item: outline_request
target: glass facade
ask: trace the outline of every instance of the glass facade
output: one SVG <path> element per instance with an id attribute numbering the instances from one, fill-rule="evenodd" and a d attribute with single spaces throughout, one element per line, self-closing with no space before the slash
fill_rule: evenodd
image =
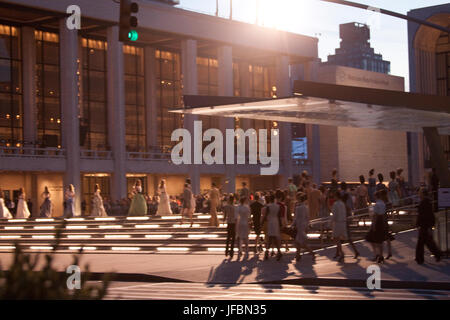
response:
<path id="1" fill-rule="evenodd" d="M 437 94 L 444 96 L 450 96 L 450 35 L 442 32 L 438 39 L 436 47 L 436 60 L 437 82 Z M 448 161 L 450 161 L 450 136 L 441 136 L 441 141 L 443 149 Z"/>
<path id="2" fill-rule="evenodd" d="M 156 60 L 156 76 L 158 85 L 157 90 L 158 95 L 157 100 L 158 144 L 161 151 L 168 151 L 175 143 L 171 141 L 171 134 L 173 130 L 184 127 L 183 126 L 182 116 L 178 114 L 167 112 L 171 109 L 181 107 L 181 84 L 180 57 L 179 53 L 167 51 L 156 50 L 155 54 Z"/>
<path id="3" fill-rule="evenodd" d="M 124 73 L 125 89 L 125 109 L 126 131 L 126 143 L 127 151 L 138 152 L 146 152 L 146 133 L 145 110 L 145 89 L 144 66 L 144 52 L 143 48 L 125 45 L 123 48 L 124 56 Z"/>
<path id="4" fill-rule="evenodd" d="M 274 75 L 275 69 L 273 66 L 267 66 L 255 65 L 249 64 L 250 82 L 250 91 L 252 97 L 263 98 L 276 98 L 275 73 Z M 276 128 L 273 122 L 269 121 L 259 120 L 250 120 L 250 127 L 258 131 L 260 129 L 266 129 L 268 133 L 268 141 L 267 150 L 270 151 L 270 129 Z"/>
<path id="5" fill-rule="evenodd" d="M 216 59 L 205 57 L 197 57 L 198 86 L 198 94 L 203 95 L 218 96 L 218 60 Z M 219 122 L 218 117 L 204 116 L 202 115 L 198 117 L 202 122 L 203 129 L 204 131 L 210 128 L 218 128 Z"/>
<path id="6" fill-rule="evenodd" d="M 61 145 L 61 119 L 60 96 L 60 83 L 59 74 L 60 70 L 59 59 L 59 38 L 58 34 L 38 30 L 35 31 L 36 47 L 36 94 L 38 131 L 37 129 L 39 144 L 43 147 L 57 147 Z"/>
<path id="7" fill-rule="evenodd" d="M 95 150 L 109 150 L 107 135 L 107 80 L 106 53 L 107 47 L 105 41 L 97 40 L 89 38 L 82 38 L 82 59 L 83 97 L 83 102 L 80 121 L 80 144 L 84 149 Z"/>
<path id="8" fill-rule="evenodd" d="M 20 43 L 20 33 L 18 28 L 12 26 L 0 24 L 0 145 L 5 146 L 13 146 L 20 147 L 23 143 L 23 113 L 22 90 L 22 67 Z"/>

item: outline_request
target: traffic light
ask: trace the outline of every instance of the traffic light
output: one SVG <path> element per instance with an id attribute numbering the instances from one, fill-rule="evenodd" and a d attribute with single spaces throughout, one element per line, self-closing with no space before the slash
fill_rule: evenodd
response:
<path id="1" fill-rule="evenodd" d="M 133 13 L 137 13 L 139 11 L 139 7 L 137 3 L 130 0 L 120 0 L 120 19 L 119 26 L 120 24 L 119 37 L 119 41 L 136 41 L 138 38 L 138 32 L 133 28 L 136 28 L 138 24 L 137 16 L 130 15 Z"/>

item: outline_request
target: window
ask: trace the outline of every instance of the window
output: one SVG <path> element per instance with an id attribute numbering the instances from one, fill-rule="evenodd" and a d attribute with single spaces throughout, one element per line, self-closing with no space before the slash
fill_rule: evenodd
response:
<path id="1" fill-rule="evenodd" d="M 437 84 L 437 94 L 444 96 L 450 96 L 450 35 L 442 32 L 437 41 L 436 48 L 436 62 Z M 450 161 L 450 136 L 441 136 L 441 142 L 443 149 L 448 161 Z"/>
<path id="2" fill-rule="evenodd" d="M 171 134 L 175 129 L 183 127 L 182 117 L 181 115 L 169 112 L 170 109 L 181 107 L 181 81 L 180 60 L 180 56 L 178 53 L 166 51 L 156 50 L 155 54 L 156 58 L 156 68 L 158 87 L 158 95 L 157 99 L 158 109 L 158 113 L 157 117 L 159 126 L 158 129 L 158 143 L 163 152 L 169 150 L 174 143 L 171 140 Z"/>
<path id="3" fill-rule="evenodd" d="M 438 39 L 436 47 L 436 59 L 437 81 L 437 94 L 444 96 L 450 96 L 450 36 L 442 32 Z"/>
<path id="4" fill-rule="evenodd" d="M 124 62 L 125 98 L 125 108 L 126 130 L 126 143 L 127 151 L 138 152 L 146 152 L 146 137 L 145 114 L 145 103 L 144 99 L 145 95 L 144 81 L 144 57 L 143 48 L 125 45 L 123 48 L 124 56 Z"/>
<path id="5" fill-rule="evenodd" d="M 59 74 L 60 70 L 59 61 L 59 39 L 58 34 L 35 30 L 36 48 L 36 91 L 37 95 L 36 100 L 37 106 L 38 138 L 42 147 L 57 147 L 61 145 L 61 120 L 60 97 L 60 87 Z"/>
<path id="6" fill-rule="evenodd" d="M 80 140 L 80 144 L 83 148 L 91 150 L 108 150 L 107 135 L 107 96 L 106 92 L 107 88 L 106 81 L 106 42 L 89 38 L 82 38 L 82 53 L 83 97 L 83 104 L 80 122 L 81 129 Z"/>
<path id="7" fill-rule="evenodd" d="M 201 57 L 197 57 L 198 84 L 198 94 L 203 95 L 218 96 L 218 61 L 217 59 Z M 215 117 L 201 115 L 199 118 L 202 122 L 203 129 L 204 131 L 210 128 L 219 128 L 219 119 Z"/>
<path id="8" fill-rule="evenodd" d="M 7 146 L 13 146 L 20 147 L 23 143 L 23 117 L 22 94 L 22 67 L 20 43 L 20 34 L 18 28 L 7 25 L 0 25 L 0 145 Z"/>
<path id="9" fill-rule="evenodd" d="M 272 66 L 250 65 L 249 64 L 250 80 L 250 91 L 253 97 L 257 97 L 259 98 L 266 97 L 277 98 L 276 92 L 275 79 L 275 68 Z M 258 131 L 260 129 L 266 129 L 268 133 L 268 144 L 267 149 L 270 153 L 270 130 L 272 127 L 272 121 L 256 120 L 250 120 L 253 122 L 250 127 Z"/>

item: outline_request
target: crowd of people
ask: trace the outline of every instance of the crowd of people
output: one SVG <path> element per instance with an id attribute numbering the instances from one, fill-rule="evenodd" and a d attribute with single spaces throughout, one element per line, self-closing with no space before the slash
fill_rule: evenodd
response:
<path id="1" fill-rule="evenodd" d="M 151 197 L 143 193 L 142 181 L 138 178 L 129 197 L 113 203 L 108 199 L 103 199 L 99 185 L 95 185 L 91 201 L 90 216 L 136 216 L 155 215 L 162 216 L 181 214 L 182 219 L 188 218 L 192 227 L 194 212 L 210 214 L 209 226 L 219 227 L 218 212 L 223 212 L 223 222 L 227 224 L 227 233 L 225 255 L 233 258 L 235 242 L 238 246 L 238 254 L 249 253 L 249 235 L 252 229 L 255 234 L 255 253 L 262 252 L 265 245 L 264 259 L 268 259 L 277 250 L 277 260 L 282 258 L 281 247 L 285 246 L 285 251 L 289 251 L 289 243 L 293 240 L 297 250 L 295 259 L 300 260 L 302 248 L 315 255 L 308 244 L 307 234 L 312 223 L 327 222 L 336 245 L 336 254 L 334 258 L 340 262 L 344 262 L 343 243 L 348 242 L 353 251 L 355 260 L 360 254 L 352 240 L 348 218 L 356 214 L 366 214 L 371 211 L 372 221 L 371 226 L 365 238 L 371 245 L 374 253 L 373 261 L 380 263 L 392 257 L 391 242 L 395 238 L 389 230 L 388 212 L 393 212 L 396 207 L 407 204 L 414 192 L 407 185 L 400 169 L 390 172 L 390 181 L 385 185 L 383 174 L 379 173 L 375 179 L 375 169 L 370 169 L 367 184 L 364 175 L 359 176 L 359 185 L 349 185 L 344 181 L 339 182 L 337 169 L 332 171 L 330 183 L 317 186 L 305 170 L 296 184 L 289 177 L 287 186 L 283 189 L 261 191 L 252 193 L 244 181 L 238 193 L 226 194 L 213 182 L 210 190 L 198 195 L 193 195 L 190 178 L 185 180 L 183 193 L 179 195 L 167 195 L 165 179 L 160 181 L 157 195 Z M 430 229 L 434 224 L 433 203 L 439 183 L 435 170 L 433 169 L 430 186 L 420 188 L 417 226 L 419 230 L 419 236 L 416 252 L 416 262 L 424 263 L 424 245 L 427 245 L 438 261 L 442 255 L 433 240 Z M 5 198 L 0 189 L 0 218 L 30 218 L 30 201 L 26 201 L 25 189 L 20 188 L 16 204 Z M 64 218 L 73 217 L 76 192 L 73 185 L 69 185 L 64 192 Z M 53 208 L 50 191 L 46 186 L 41 196 L 40 217 L 52 217 Z M 82 214 L 86 216 L 86 201 L 82 202 Z M 386 241 L 387 247 L 387 257 L 383 253 L 383 245 Z"/>

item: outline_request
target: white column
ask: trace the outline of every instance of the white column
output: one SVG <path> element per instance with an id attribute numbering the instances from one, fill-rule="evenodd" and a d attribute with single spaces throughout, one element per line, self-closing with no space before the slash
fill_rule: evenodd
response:
<path id="1" fill-rule="evenodd" d="M 37 116 L 36 93 L 36 73 L 35 69 L 36 65 L 36 49 L 35 34 L 34 36 L 35 29 L 27 26 L 21 28 L 22 48 L 23 55 L 22 66 L 23 92 L 23 140 L 28 143 L 33 142 L 37 140 Z"/>
<path id="2" fill-rule="evenodd" d="M 144 47 L 145 69 L 145 90 L 146 126 L 146 143 L 147 149 L 158 146 L 157 139 L 158 126 L 157 121 L 157 88 L 156 67 L 155 48 L 148 46 Z"/>
<path id="3" fill-rule="evenodd" d="M 222 46 L 218 48 L 218 92 L 220 96 L 233 96 L 234 91 L 233 88 L 233 66 L 232 47 L 228 46 Z M 233 165 L 225 165 L 225 175 L 228 182 L 225 187 L 225 191 L 228 193 L 235 192 L 235 179 L 236 181 L 235 166 Z M 227 117 L 220 120 L 220 129 L 225 137 L 226 129 L 234 129 L 235 125 L 234 118 Z M 226 150 L 225 140 L 224 142 L 224 150 Z"/>
<path id="4" fill-rule="evenodd" d="M 197 40 L 186 39 L 181 41 L 181 55 L 182 77 L 182 81 L 183 87 L 182 91 L 184 95 L 194 95 L 198 94 L 198 85 L 197 64 L 196 60 L 197 56 Z M 188 171 L 191 180 L 192 190 L 197 195 L 200 191 L 200 174 L 199 165 L 191 164 L 192 169 Z M 190 132 L 193 139 L 194 127 L 194 121 L 198 120 L 198 116 L 186 114 L 184 117 L 184 127 Z M 196 143 L 192 139 L 192 156 L 194 153 L 194 144 Z M 193 163 L 193 155 L 191 161 Z"/>
<path id="5" fill-rule="evenodd" d="M 306 129 L 308 141 L 308 154 L 311 159 L 312 167 L 312 174 L 313 180 L 318 186 L 320 183 L 320 169 L 321 165 L 320 152 L 320 126 L 318 125 L 306 124 Z M 313 61 L 304 64 L 304 74 L 305 80 L 310 81 L 317 81 L 317 75 L 318 61 Z"/>
<path id="6" fill-rule="evenodd" d="M 122 43 L 118 41 L 119 26 L 112 26 L 107 29 L 107 41 L 108 45 L 107 52 L 107 79 L 108 123 L 108 136 L 109 144 L 112 149 L 114 161 L 114 172 L 112 175 L 112 185 L 111 196 L 113 200 L 119 200 L 127 196 L 126 171 L 126 155 L 125 132 L 125 107 L 124 74 L 124 65 L 123 48 Z"/>
<path id="7" fill-rule="evenodd" d="M 285 122 L 279 122 L 280 146 L 280 158 L 279 187 L 283 187 L 287 186 L 288 178 L 292 176 L 292 142 L 291 123 Z M 277 97 L 279 98 L 292 96 L 291 84 L 289 74 L 289 56 L 280 56 L 275 59 L 276 77 Z"/>
<path id="8" fill-rule="evenodd" d="M 61 94 L 62 144 L 66 151 L 66 170 L 64 174 L 64 181 L 65 187 L 70 184 L 74 185 L 76 193 L 75 204 L 75 215 L 80 215 L 81 184 L 80 177 L 80 156 L 79 133 L 78 102 L 77 71 L 78 45 L 78 40 L 77 29 L 69 30 L 66 26 L 66 18 L 60 20 L 59 32 L 60 44 L 60 70 Z"/>

